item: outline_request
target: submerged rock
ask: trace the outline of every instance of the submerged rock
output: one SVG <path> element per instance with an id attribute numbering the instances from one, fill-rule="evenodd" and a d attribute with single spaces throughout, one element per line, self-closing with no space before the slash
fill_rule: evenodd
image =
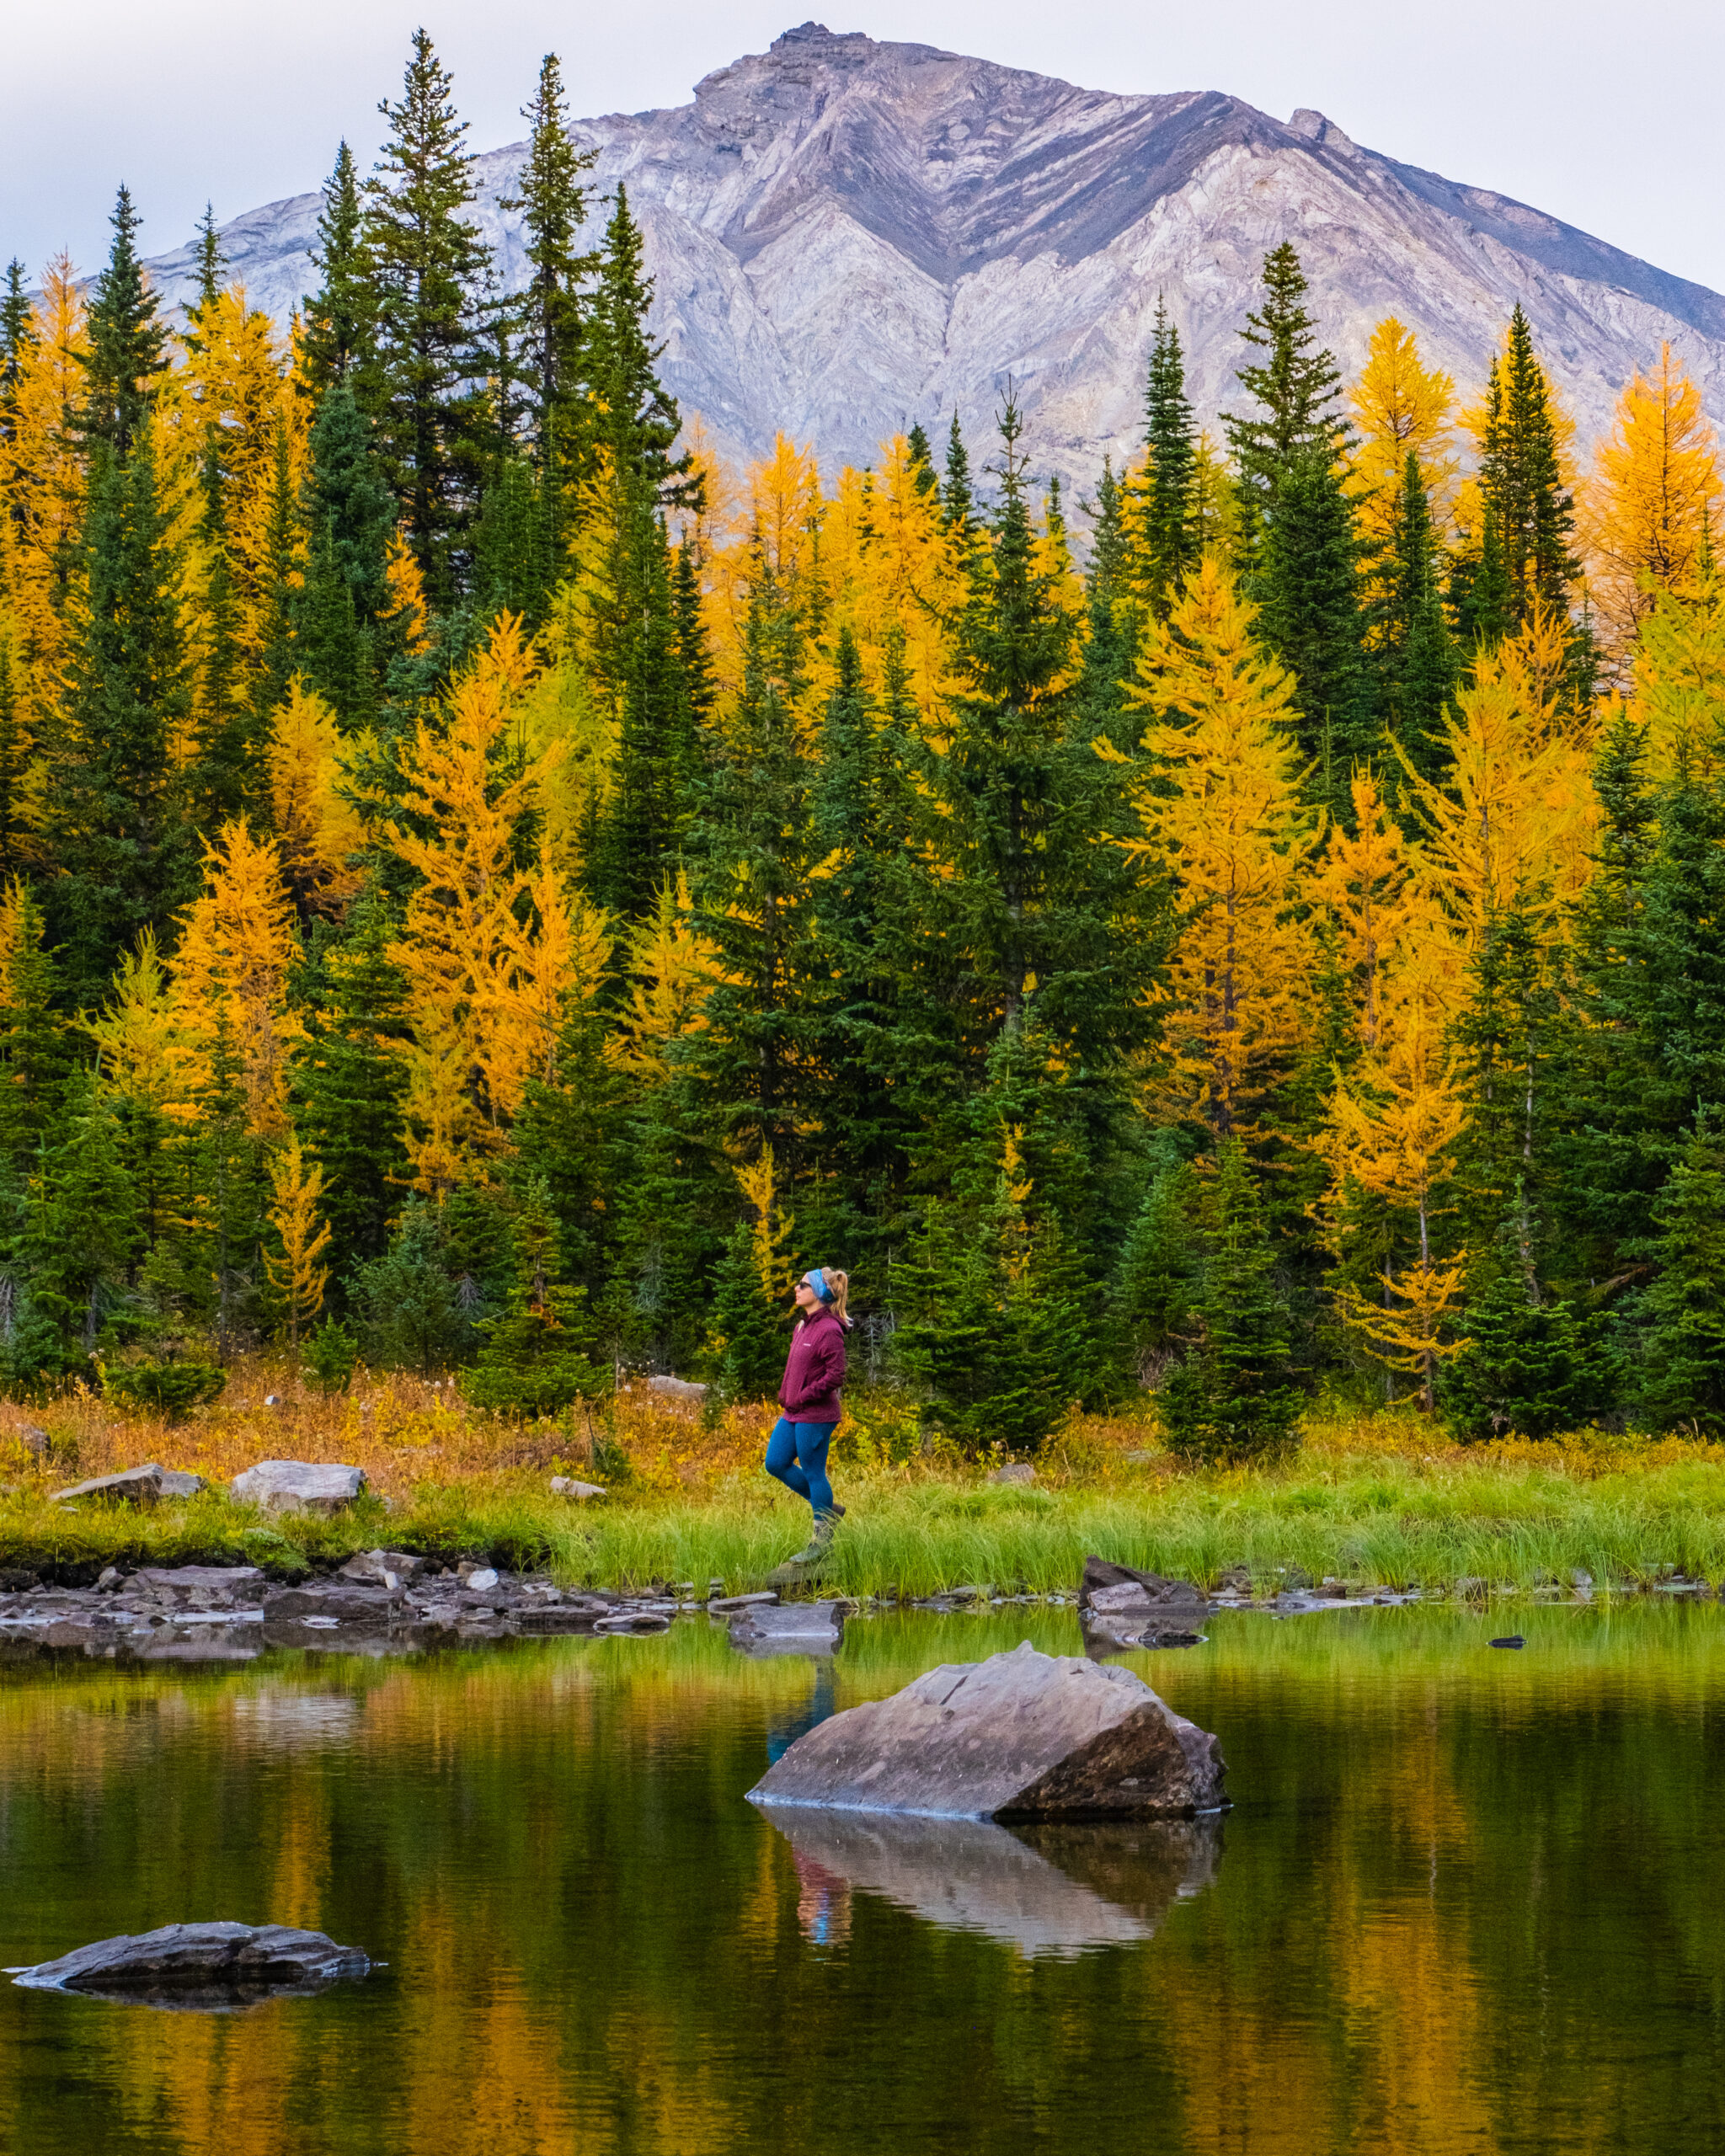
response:
<path id="1" fill-rule="evenodd" d="M 267 1513 L 297 1511 L 330 1514 L 343 1509 L 358 1497 L 367 1486 L 364 1470 L 341 1465 L 265 1460 L 232 1479 L 229 1492 L 235 1502 L 256 1503 Z"/>
<path id="2" fill-rule="evenodd" d="M 1079 1658 L 1044 1656 L 1028 1642 L 980 1663 L 937 1667 L 895 1695 L 835 1716 L 797 1740 L 749 1794 L 754 1801 L 1002 1819 L 1068 1817 L 1188 1817 L 1225 1806 L 1224 1767 L 1216 1738 L 1177 1715 L 1131 1672 Z"/>
<path id="3" fill-rule="evenodd" d="M 730 1637 L 733 1646 L 751 1655 L 795 1654 L 825 1656 L 836 1655 L 841 1643 L 846 1605 L 834 1601 L 783 1604 L 756 1601 L 734 1611 L 730 1619 Z"/>
<path id="4" fill-rule="evenodd" d="M 320 1933 L 273 1925 L 254 1927 L 231 1921 L 168 1925 L 142 1935 L 123 1935 L 95 1943 L 35 1967 L 9 1972 L 18 1983 L 29 1988 L 122 1994 L 184 2006 L 232 2007 L 263 1996 L 310 1993 L 342 1978 L 366 1975 L 372 1964 L 360 1950 L 342 1946 Z"/>

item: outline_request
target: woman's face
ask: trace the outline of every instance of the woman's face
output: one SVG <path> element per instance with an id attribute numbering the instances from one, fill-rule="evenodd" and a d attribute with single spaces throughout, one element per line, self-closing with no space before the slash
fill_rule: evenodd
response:
<path id="1" fill-rule="evenodd" d="M 794 1299 L 797 1308 L 807 1315 L 819 1307 L 819 1299 L 806 1281 L 799 1281 L 795 1290 Z"/>

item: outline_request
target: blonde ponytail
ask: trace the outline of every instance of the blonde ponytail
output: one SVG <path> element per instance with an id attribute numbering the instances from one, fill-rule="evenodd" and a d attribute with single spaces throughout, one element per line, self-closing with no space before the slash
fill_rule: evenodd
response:
<path id="1" fill-rule="evenodd" d="M 842 1323 L 848 1324 L 847 1308 L 848 1275 L 836 1267 L 825 1267 L 821 1268 L 821 1276 L 832 1293 L 831 1308 Z"/>

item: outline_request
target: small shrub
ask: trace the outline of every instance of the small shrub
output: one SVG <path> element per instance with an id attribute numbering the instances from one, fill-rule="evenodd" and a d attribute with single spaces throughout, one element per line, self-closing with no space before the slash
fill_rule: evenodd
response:
<path id="1" fill-rule="evenodd" d="M 104 1390 L 109 1397 L 161 1413 L 173 1420 L 181 1419 L 194 1407 L 219 1397 L 227 1385 L 227 1372 L 218 1365 L 188 1358 L 161 1361 L 149 1359 L 109 1369 L 104 1371 Z"/>
<path id="2" fill-rule="evenodd" d="M 327 1397 L 345 1391 L 351 1380 L 357 1360 L 357 1342 L 348 1330 L 332 1316 L 307 1337 L 303 1364 L 305 1372 Z"/>

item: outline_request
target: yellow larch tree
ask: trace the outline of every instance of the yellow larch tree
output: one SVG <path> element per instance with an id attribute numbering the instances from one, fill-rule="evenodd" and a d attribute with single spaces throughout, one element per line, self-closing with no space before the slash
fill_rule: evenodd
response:
<path id="1" fill-rule="evenodd" d="M 173 1007 L 179 1027 L 200 1060 L 200 1081 L 205 1079 L 224 1022 L 238 1054 L 246 1096 L 248 1127 L 257 1134 L 272 1138 L 285 1129 L 288 1059 L 303 1029 L 288 1004 L 287 979 L 295 950 L 293 910 L 275 847 L 256 837 L 244 819 L 227 824 L 206 850 L 206 891 L 185 912 L 173 968 Z"/>
<path id="2" fill-rule="evenodd" d="M 556 747 L 530 760 L 511 756 L 516 702 L 525 681 L 520 622 L 507 616 L 496 625 L 487 648 L 457 683 L 438 721 L 422 717 L 405 758 L 401 804 L 406 820 L 387 829 L 393 851 L 419 878 L 390 955 L 406 976 L 414 1044 L 409 1056 L 410 1141 L 417 1187 L 434 1194 L 485 1168 L 503 1145 L 530 1075 L 552 1070 L 567 995 L 595 994 L 609 953 L 610 926 L 603 915 L 568 894 L 555 866 L 542 857 L 531 872 L 515 863 L 516 836 L 533 813 Z"/>
<path id="3" fill-rule="evenodd" d="M 1633 689 L 1628 709 L 1645 731 L 1649 774 L 1657 780 L 1669 779 L 1682 761 L 1699 778 L 1716 778 L 1721 768 L 1719 718 L 1725 707 L 1725 585 L 1709 557 L 1685 588 L 1658 594 L 1656 609 L 1643 621 L 1635 650 Z"/>
<path id="4" fill-rule="evenodd" d="M 362 820 L 349 794 L 351 764 L 360 743 L 343 740 L 334 712 L 324 699 L 295 675 L 284 702 L 272 713 L 266 755 L 271 809 L 284 875 L 298 905 L 305 911 L 339 912 L 359 889 L 361 878 L 351 863 L 365 837 Z"/>
<path id="5" fill-rule="evenodd" d="M 1429 883 L 1421 877 L 1414 853 L 1386 805 L 1375 776 L 1356 771 L 1351 782 L 1353 828 L 1332 825 L 1307 889 L 1308 902 L 1331 926 L 1348 986 L 1356 1040 L 1370 1054 L 1386 1043 L 1386 1008 L 1396 1001 L 1395 982 L 1413 954 L 1437 962 L 1437 977 L 1450 981 L 1451 1009 L 1459 1009 L 1465 995 L 1465 953 Z"/>
<path id="6" fill-rule="evenodd" d="M 1181 922 L 1161 1006 L 1169 1107 L 1208 1123 L 1220 1134 L 1253 1139 L 1270 1098 L 1309 1038 L 1312 935 L 1304 913 L 1304 887 L 1318 827 L 1300 798 L 1300 764 L 1293 734 L 1295 683 L 1252 636 L 1255 611 L 1212 558 L 1189 577 L 1167 620 L 1150 630 L 1125 696 L 1149 718 L 1140 743 L 1150 768 L 1131 788 L 1143 834 L 1130 850 L 1171 871 Z M 1096 752 L 1112 760 L 1126 760 L 1100 739 Z"/>
<path id="7" fill-rule="evenodd" d="M 267 1216 L 280 1243 L 280 1252 L 265 1250 L 265 1265 L 281 1309 L 283 1326 L 291 1348 L 297 1349 L 302 1328 L 309 1326 L 323 1307 L 329 1278 L 328 1267 L 318 1262 L 331 1241 L 331 1230 L 319 1216 L 324 1184 L 322 1167 L 305 1160 L 300 1139 L 294 1134 L 279 1150 L 270 1164 L 274 1202 Z"/>
<path id="8" fill-rule="evenodd" d="M 749 467 L 730 531 L 706 565 L 705 619 L 709 633 L 714 678 L 723 691 L 740 691 L 750 585 L 757 563 L 765 563 L 788 596 L 807 608 L 818 609 L 825 588 L 821 535 L 826 511 L 819 468 L 812 450 L 801 450 L 780 434 L 772 456 Z"/>
<path id="9" fill-rule="evenodd" d="M 858 527 L 858 544 L 847 554 L 829 549 L 837 590 L 839 617 L 852 627 L 870 687 L 879 691 L 887 650 L 895 648 L 923 732 L 937 734 L 948 722 L 954 666 L 952 629 L 964 600 L 964 580 L 953 539 L 943 521 L 938 493 L 928 488 L 902 435 L 883 445 L 880 465 L 868 495 L 867 528 Z"/>
<path id="10" fill-rule="evenodd" d="M 1578 535 L 1589 573 L 1589 590 L 1606 649 L 1620 659 L 1626 654 L 1661 590 L 1680 589 L 1692 579 L 1706 550 L 1710 531 L 1717 528 L 1723 502 L 1716 435 L 1706 418 L 1700 391 L 1666 343 L 1651 375 L 1637 374 L 1619 397 L 1612 432 L 1596 445 L 1593 472 L 1578 492 Z"/>
<path id="11" fill-rule="evenodd" d="M 1337 1079 L 1315 1148 L 1332 1171 L 1323 1214 L 1327 1243 L 1344 1265 L 1336 1290 L 1338 1310 L 1391 1369 L 1417 1372 L 1428 1409 L 1437 1361 L 1450 1350 L 1444 1327 L 1461 1294 L 1465 1267 L 1455 1256 L 1439 1257 L 1433 1226 L 1454 1168 L 1466 1109 L 1450 1066 L 1447 1032 L 1466 996 L 1466 947 L 1383 805 L 1375 779 L 1357 774 L 1353 782 L 1354 832 L 1335 827 L 1308 889 L 1312 904 L 1331 923 L 1351 986 L 1359 1054 Z M 1371 1253 L 1375 1285 L 1369 1294 L 1356 1277 L 1362 1250 Z"/>
<path id="12" fill-rule="evenodd" d="M 195 1117 L 193 1094 L 206 1061 L 201 1039 L 189 1030 L 152 930 L 146 929 L 135 950 L 122 953 L 114 975 L 111 993 L 99 1014 L 83 1017 L 83 1027 L 96 1045 L 98 1073 L 105 1087 L 183 1123 Z"/>
<path id="13" fill-rule="evenodd" d="M 1406 767 L 1406 782 L 1425 829 L 1417 850 L 1423 871 L 1471 950 L 1478 947 L 1491 916 L 1519 895 L 1539 910 L 1553 912 L 1577 897 L 1589 877 L 1598 811 L 1591 780 L 1592 718 L 1576 711 L 1564 677 L 1562 626 L 1542 611 L 1519 635 L 1475 660 L 1472 684 L 1461 689 L 1440 735 L 1450 773 L 1441 787 Z"/>
<path id="14" fill-rule="evenodd" d="M 753 1162 L 734 1164 L 734 1173 L 750 1214 L 750 1246 L 762 1294 L 770 1305 L 779 1305 L 793 1280 L 793 1268 L 788 1255 L 794 1217 L 781 1203 L 777 1181 L 775 1156 L 771 1144 L 763 1144 Z"/>
<path id="15" fill-rule="evenodd" d="M 660 887 L 654 910 L 629 930 L 626 947 L 629 990 L 607 1050 L 617 1066 L 650 1084 L 662 1083 L 670 1073 L 670 1052 L 677 1042 L 707 1029 L 706 1003 L 713 987 L 726 977 L 718 947 L 695 927 L 688 876 L 680 868 L 675 880 Z"/>
<path id="16" fill-rule="evenodd" d="M 69 260 L 62 255 L 49 264 L 19 356 L 17 377 L 10 392 L 8 425 L 0 432 L 0 606 L 10 616 L 29 733 L 38 739 L 62 688 L 67 618 L 82 584 L 80 540 L 86 496 L 85 456 L 75 422 L 85 387 L 88 338 L 81 293 Z"/>
<path id="17" fill-rule="evenodd" d="M 1356 500 L 1363 534 L 1375 548 L 1387 546 L 1392 533 L 1408 455 L 1414 455 L 1432 504 L 1434 523 L 1442 530 L 1460 469 L 1455 436 L 1456 400 L 1453 377 L 1441 371 L 1424 366 L 1413 333 L 1393 317 L 1378 323 L 1370 340 L 1366 362 L 1348 396 L 1355 437 L 1348 459 L 1347 490 Z"/>

